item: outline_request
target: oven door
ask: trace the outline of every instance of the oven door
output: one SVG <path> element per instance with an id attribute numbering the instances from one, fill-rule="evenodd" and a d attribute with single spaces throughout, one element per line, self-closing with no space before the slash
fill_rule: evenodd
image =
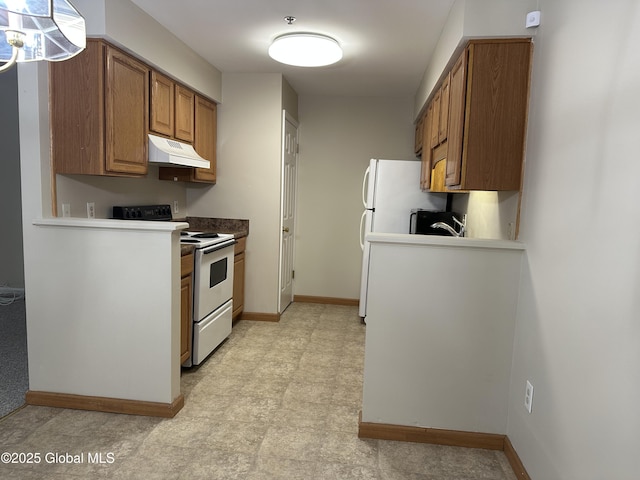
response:
<path id="1" fill-rule="evenodd" d="M 235 239 L 227 242 L 196 250 L 195 255 L 194 288 L 194 321 L 198 322 L 232 298 L 233 288 L 234 249 Z"/>

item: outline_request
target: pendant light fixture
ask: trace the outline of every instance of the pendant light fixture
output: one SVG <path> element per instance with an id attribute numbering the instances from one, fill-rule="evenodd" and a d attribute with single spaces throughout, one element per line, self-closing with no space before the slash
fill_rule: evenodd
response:
<path id="1" fill-rule="evenodd" d="M 271 58 L 281 63 L 289 65 L 305 67 L 317 67 L 330 65 L 337 62 L 342 59 L 343 53 L 339 43 L 334 39 L 328 36 L 320 34 L 307 32 L 297 32 L 284 34 L 279 36 L 274 39 L 268 51 Z M 290 26 L 296 20 L 295 17 L 289 16 L 284 18 Z"/>
<path id="2" fill-rule="evenodd" d="M 86 31 L 84 19 L 68 0 L 0 0 L 0 62 L 7 62 L 0 67 L 0 72 L 9 69 L 15 62 L 24 62 L 44 60 L 51 61 L 61 61 L 72 57 L 83 50 L 86 45 Z"/>

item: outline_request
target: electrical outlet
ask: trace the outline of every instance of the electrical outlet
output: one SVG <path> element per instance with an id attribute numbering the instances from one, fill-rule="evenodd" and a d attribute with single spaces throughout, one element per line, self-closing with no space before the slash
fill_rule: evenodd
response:
<path id="1" fill-rule="evenodd" d="M 93 219 L 94 217 L 95 219 L 95 203 L 93 202 L 87 202 L 87 218 Z"/>
<path id="2" fill-rule="evenodd" d="M 62 216 L 66 218 L 70 217 L 71 215 L 70 204 L 68 203 L 63 203 L 62 206 Z"/>
<path id="3" fill-rule="evenodd" d="M 173 213 L 175 214 L 179 213 L 179 203 L 176 199 L 173 203 Z"/>
<path id="4" fill-rule="evenodd" d="M 534 392 L 533 386 L 528 380 L 526 383 L 525 398 L 524 405 L 529 414 L 530 413 L 532 412 L 533 391 Z"/>

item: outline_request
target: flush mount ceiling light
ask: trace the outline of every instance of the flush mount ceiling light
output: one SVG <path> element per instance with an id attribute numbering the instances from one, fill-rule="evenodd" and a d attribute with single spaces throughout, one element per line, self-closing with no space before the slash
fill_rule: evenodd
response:
<path id="1" fill-rule="evenodd" d="M 60 61 L 65 60 L 75 55 L 84 49 L 86 44 L 86 32 L 84 19 L 74 7 L 66 0 L 0 0 L 0 62 L 7 62 L 0 67 L 0 72 L 9 69 L 15 62 L 23 62 L 43 60 L 52 61 Z"/>
<path id="2" fill-rule="evenodd" d="M 305 67 L 317 67 L 330 65 L 339 61 L 343 55 L 342 49 L 336 40 L 328 36 L 320 34 L 303 32 L 283 34 L 274 39 L 268 51 L 271 58 L 281 63 L 289 65 Z M 295 17 L 288 16 L 284 18 L 290 26 L 295 20 Z"/>

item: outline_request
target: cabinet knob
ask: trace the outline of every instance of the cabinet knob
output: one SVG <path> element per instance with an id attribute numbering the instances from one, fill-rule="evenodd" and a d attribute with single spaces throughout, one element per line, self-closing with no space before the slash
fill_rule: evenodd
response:
<path id="1" fill-rule="evenodd" d="M 283 227 L 283 232 L 287 233 L 289 232 L 289 228 L 287 227 Z"/>

